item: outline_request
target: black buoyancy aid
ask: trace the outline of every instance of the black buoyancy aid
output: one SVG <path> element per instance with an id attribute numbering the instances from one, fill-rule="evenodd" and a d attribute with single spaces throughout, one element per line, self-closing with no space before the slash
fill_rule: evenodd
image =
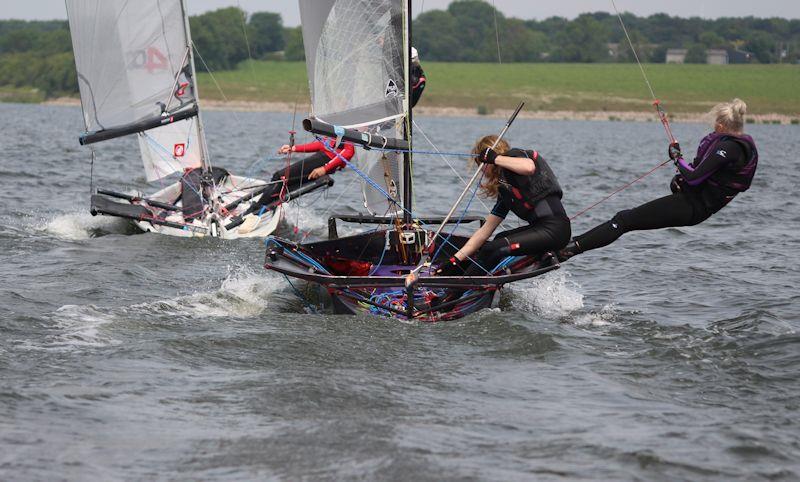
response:
<path id="1" fill-rule="evenodd" d="M 758 152 L 754 140 L 748 135 L 737 135 L 717 133 L 711 133 L 702 140 L 698 149 L 697 156 L 692 165 L 697 166 L 714 153 L 719 143 L 727 140 L 734 141 L 742 147 L 744 152 L 744 157 L 712 174 L 708 180 L 709 184 L 727 189 L 736 193 L 743 192 L 750 188 L 758 163 Z"/>
<path id="2" fill-rule="evenodd" d="M 550 167 L 537 151 L 513 148 L 503 155 L 511 157 L 527 157 L 533 160 L 535 164 L 535 172 L 531 175 L 518 175 L 509 170 L 501 168 L 501 177 L 498 191 L 501 198 L 510 210 L 522 219 L 528 220 L 535 216 L 534 212 L 536 203 L 550 196 L 556 196 L 560 199 L 564 195 L 555 175 Z"/>

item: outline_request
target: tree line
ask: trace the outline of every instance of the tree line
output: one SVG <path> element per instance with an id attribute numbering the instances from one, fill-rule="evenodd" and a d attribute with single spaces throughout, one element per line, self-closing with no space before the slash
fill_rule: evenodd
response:
<path id="1" fill-rule="evenodd" d="M 556 16 L 543 20 L 523 20 L 505 16 L 485 0 L 456 0 L 444 10 L 427 10 L 413 21 L 413 39 L 422 61 L 501 62 L 633 62 L 633 57 L 616 15 L 601 12 L 583 14 L 572 20 Z M 713 20 L 675 17 L 663 14 L 640 17 L 625 12 L 623 18 L 637 52 L 643 61 L 664 62 L 667 49 L 682 48 L 687 50 L 686 62 L 705 62 L 705 50 L 713 48 L 751 52 L 752 61 L 763 63 L 798 62 L 800 58 L 800 21 L 777 18 L 721 18 Z M 284 27 L 280 14 L 268 12 L 247 13 L 237 7 L 229 7 L 190 17 L 190 25 L 195 46 L 198 70 L 229 70 L 248 58 L 274 60 L 304 60 L 301 27 Z M 68 25 L 67 21 L 36 21 L 2 20 L 0 24 L 0 87 L 34 87 L 50 96 L 73 94 L 78 90 Z"/>
<path id="2" fill-rule="evenodd" d="M 428 10 L 414 19 L 413 30 L 414 44 L 427 60 L 473 62 L 497 62 L 499 53 L 502 62 L 633 62 L 634 58 L 617 16 L 605 12 L 585 13 L 572 20 L 561 17 L 553 17 L 538 21 L 506 17 L 484 0 L 460 0 L 450 3 L 446 10 Z M 687 62 L 704 63 L 706 49 L 740 50 L 751 53 L 753 61 L 761 63 L 798 62 L 800 58 L 800 19 L 746 17 L 710 19 L 673 17 L 666 14 L 655 14 L 644 18 L 625 12 L 622 17 L 638 55 L 645 62 L 664 63 L 667 49 L 687 49 Z"/>

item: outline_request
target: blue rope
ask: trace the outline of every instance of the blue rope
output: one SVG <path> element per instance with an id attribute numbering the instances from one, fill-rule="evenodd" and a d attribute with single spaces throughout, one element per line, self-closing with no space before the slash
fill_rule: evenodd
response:
<path id="1" fill-rule="evenodd" d="M 473 158 L 477 156 L 472 153 L 461 153 L 451 152 L 431 151 L 413 150 L 405 149 L 395 149 L 375 147 L 371 147 L 367 148 L 364 149 L 385 152 L 409 153 L 417 155 L 432 155 L 439 156 L 439 155 L 455 157 Z"/>
<path id="2" fill-rule="evenodd" d="M 331 273 L 324 267 L 313 259 L 301 252 L 293 250 L 288 248 L 278 241 L 271 237 L 265 238 L 265 244 L 268 249 L 272 245 L 278 246 L 284 249 L 284 253 L 289 253 L 293 257 L 304 261 L 313 267 L 321 272 L 327 274 Z"/>
<path id="3" fill-rule="evenodd" d="M 329 147 L 323 138 L 317 136 L 316 138 L 323 146 L 326 150 L 334 155 L 339 159 L 344 162 L 346 166 L 351 168 L 371 186 L 377 190 L 391 202 L 413 217 L 415 217 L 413 213 L 409 211 L 396 200 L 372 179 L 339 153 L 334 150 L 333 148 Z"/>

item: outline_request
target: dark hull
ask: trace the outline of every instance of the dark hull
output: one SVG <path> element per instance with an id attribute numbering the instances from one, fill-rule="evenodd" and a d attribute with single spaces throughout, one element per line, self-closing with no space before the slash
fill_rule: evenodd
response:
<path id="1" fill-rule="evenodd" d="M 426 266 L 417 273 L 411 274 L 422 258 L 420 253 L 413 253 L 413 243 L 408 243 L 406 252 L 396 243 L 395 230 L 380 229 L 353 236 L 306 244 L 301 244 L 275 237 L 268 238 L 265 267 L 288 277 L 307 281 L 322 286 L 331 297 L 334 311 L 338 314 L 370 314 L 408 320 L 431 322 L 457 319 L 490 307 L 497 306 L 500 290 L 505 284 L 542 275 L 560 267 L 554 258 L 543 259 L 530 257 L 508 258 L 503 268 L 484 276 L 433 276 Z M 433 265 L 451 256 L 468 239 L 460 236 L 451 236 L 449 245 L 443 247 Z M 417 246 L 427 244 L 419 240 Z M 434 252 L 440 247 L 434 244 Z"/>

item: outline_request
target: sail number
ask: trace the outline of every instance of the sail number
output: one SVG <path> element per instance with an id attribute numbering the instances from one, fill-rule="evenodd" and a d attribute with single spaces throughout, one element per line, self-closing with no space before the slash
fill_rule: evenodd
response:
<path id="1" fill-rule="evenodd" d="M 167 70 L 170 66 L 167 57 L 157 47 L 148 47 L 148 48 L 130 52 L 128 66 L 129 69 L 145 69 L 150 73 L 157 71 Z"/>

